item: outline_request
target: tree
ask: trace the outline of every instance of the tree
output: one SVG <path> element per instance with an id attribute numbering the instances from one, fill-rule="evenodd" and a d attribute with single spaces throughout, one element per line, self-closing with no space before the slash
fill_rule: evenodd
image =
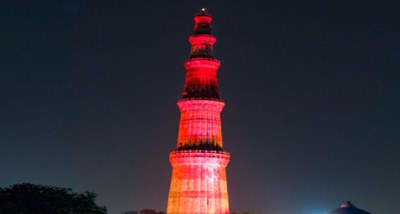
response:
<path id="1" fill-rule="evenodd" d="M 156 210 L 148 209 L 144 209 L 140 211 L 140 214 L 165 214 L 165 212 L 159 211 L 158 213 Z"/>
<path id="2" fill-rule="evenodd" d="M 127 211 L 122 213 L 123 214 L 139 214 L 138 211 L 132 210 L 131 211 Z"/>
<path id="3" fill-rule="evenodd" d="M 162 211 L 158 211 L 151 209 L 144 209 L 139 212 L 134 210 L 124 212 L 121 214 L 166 214 L 166 213 Z"/>
<path id="4" fill-rule="evenodd" d="M 22 184 L 16 184 L 6 188 L 0 188 L 0 213 L 15 214 L 94 214 L 107 214 L 106 207 L 100 207 L 94 202 L 97 196 L 94 192 L 75 193 L 70 189 L 50 186 L 46 186 L 24 183 Z"/>

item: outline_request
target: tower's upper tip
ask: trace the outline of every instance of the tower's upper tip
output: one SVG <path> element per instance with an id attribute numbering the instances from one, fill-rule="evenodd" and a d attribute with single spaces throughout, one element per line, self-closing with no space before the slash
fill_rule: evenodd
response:
<path id="1" fill-rule="evenodd" d="M 208 12 L 206 8 L 201 8 L 199 12 L 194 15 L 197 16 L 207 16 L 212 17 L 212 15 Z"/>

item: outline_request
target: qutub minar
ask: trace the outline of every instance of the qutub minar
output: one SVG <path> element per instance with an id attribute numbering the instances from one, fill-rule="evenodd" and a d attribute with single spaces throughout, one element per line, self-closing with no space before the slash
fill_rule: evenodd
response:
<path id="1" fill-rule="evenodd" d="M 184 66 L 187 72 L 185 84 L 182 98 L 177 103 L 181 113 L 179 132 L 178 136 L 177 149 L 170 153 L 169 159 L 173 168 L 168 201 L 167 214 L 229 214 L 229 206 L 227 186 L 226 168 L 230 157 L 229 153 L 223 151 L 221 124 L 220 113 L 224 106 L 224 102 L 220 99 L 218 87 L 217 71 L 221 62 L 213 57 L 213 46 L 217 39 L 211 33 L 211 26 L 212 16 L 203 8 L 200 13 L 196 14 L 194 18 L 195 23 L 194 32 L 189 38 L 191 45 L 190 58 L 184 62 Z"/>

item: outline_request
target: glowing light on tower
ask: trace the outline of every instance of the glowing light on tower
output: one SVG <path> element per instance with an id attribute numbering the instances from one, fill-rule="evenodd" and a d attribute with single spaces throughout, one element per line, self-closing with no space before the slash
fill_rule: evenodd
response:
<path id="1" fill-rule="evenodd" d="M 229 161 L 229 153 L 223 151 L 221 124 L 220 114 L 225 104 L 220 100 L 218 86 L 217 71 L 221 62 L 213 57 L 213 46 L 217 39 L 211 33 L 211 26 L 212 16 L 203 8 L 200 13 L 196 14 L 194 18 L 195 24 L 194 33 L 188 38 L 191 45 L 190 58 L 184 62 L 184 66 L 187 72 L 183 94 L 183 98 L 177 102 L 181 115 L 177 146 L 176 150 L 170 153 L 170 161 L 173 168 L 167 210 L 167 214 L 229 214 L 229 208 L 226 173 L 226 168 Z"/>

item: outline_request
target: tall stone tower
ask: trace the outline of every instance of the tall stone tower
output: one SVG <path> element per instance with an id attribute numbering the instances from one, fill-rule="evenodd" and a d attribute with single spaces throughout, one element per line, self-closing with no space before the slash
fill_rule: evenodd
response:
<path id="1" fill-rule="evenodd" d="M 168 201 L 167 214 L 229 214 L 229 207 L 227 186 L 226 169 L 230 155 L 222 150 L 223 146 L 222 137 L 220 113 L 224 106 L 224 102 L 220 99 L 218 87 L 217 71 L 221 62 L 213 57 L 213 46 L 217 39 L 211 33 L 211 26 L 212 16 L 203 9 L 197 14 L 193 17 L 195 22 L 194 33 L 188 38 L 191 45 L 190 58 L 184 62 L 184 66 L 187 72 L 183 94 L 183 98 L 178 100 L 177 104 L 181 113 L 177 147 L 176 151 L 171 152 L 169 157 L 173 170 Z"/>

